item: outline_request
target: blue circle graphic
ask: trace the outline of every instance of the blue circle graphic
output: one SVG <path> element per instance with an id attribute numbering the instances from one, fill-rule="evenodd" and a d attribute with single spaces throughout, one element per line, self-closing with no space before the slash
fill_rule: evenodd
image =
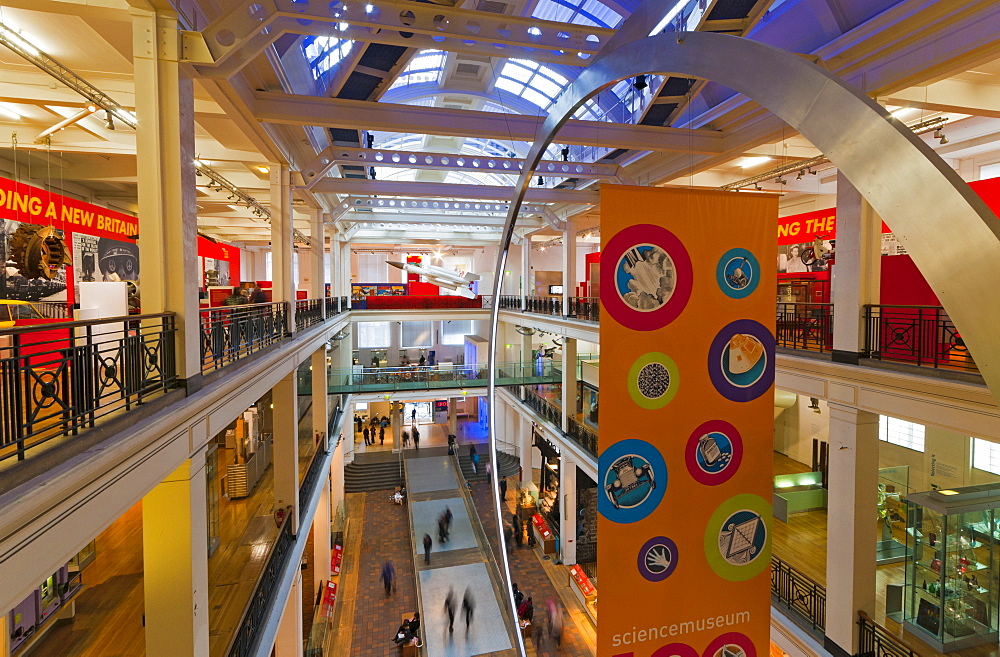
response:
<path id="1" fill-rule="evenodd" d="M 667 484 L 667 469 L 663 457 L 655 447 L 646 441 L 635 439 L 626 439 L 613 444 L 600 455 L 598 464 L 601 492 L 598 496 L 598 511 L 606 518 L 617 523 L 634 523 L 646 517 L 662 502 Z"/>
<path id="2" fill-rule="evenodd" d="M 732 460 L 734 448 L 729 438 L 725 433 L 718 431 L 712 431 L 701 437 L 699 444 L 705 443 L 713 447 L 709 449 L 696 449 L 696 458 L 698 467 L 703 471 L 709 474 L 716 474 L 724 470 Z"/>
<path id="3" fill-rule="evenodd" d="M 743 248 L 733 248 L 723 254 L 718 263 L 716 273 L 717 283 L 724 294 L 735 299 L 742 299 L 753 293 L 757 288 L 760 278 L 761 270 L 757 260 L 752 252 Z"/>

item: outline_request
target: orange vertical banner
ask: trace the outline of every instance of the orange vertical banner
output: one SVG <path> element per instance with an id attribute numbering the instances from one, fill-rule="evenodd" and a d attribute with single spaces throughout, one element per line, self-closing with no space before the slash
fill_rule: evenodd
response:
<path id="1" fill-rule="evenodd" d="M 601 190 L 601 392 L 598 547 L 600 606 L 599 657 L 766 657 L 769 648 L 774 327 L 777 197 L 743 193 L 604 185 Z"/>

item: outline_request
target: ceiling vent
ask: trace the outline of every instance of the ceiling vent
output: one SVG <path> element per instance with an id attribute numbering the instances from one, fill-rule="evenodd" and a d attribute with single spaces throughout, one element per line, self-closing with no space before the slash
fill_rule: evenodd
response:
<path id="1" fill-rule="evenodd" d="M 477 7 L 478 11 L 501 14 L 507 14 L 512 5 L 494 0 L 478 0 Z"/>
<path id="2" fill-rule="evenodd" d="M 455 74 L 464 77 L 473 77 L 478 79 L 481 69 L 480 65 L 459 62 L 455 69 Z"/>

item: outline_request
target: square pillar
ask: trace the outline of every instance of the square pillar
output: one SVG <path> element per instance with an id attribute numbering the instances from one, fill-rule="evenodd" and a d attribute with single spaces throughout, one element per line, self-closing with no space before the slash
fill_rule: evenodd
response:
<path id="1" fill-rule="evenodd" d="M 576 487 L 576 463 L 569 458 L 564 451 L 560 460 L 559 483 L 560 523 L 560 553 L 563 564 L 571 565 L 576 563 L 576 519 L 577 498 Z"/>
<path id="2" fill-rule="evenodd" d="M 521 246 L 521 289 L 520 293 L 521 297 L 521 310 L 527 310 L 527 297 L 534 294 L 530 265 L 531 245 L 530 236 L 525 234 Z"/>
<path id="3" fill-rule="evenodd" d="M 860 355 L 865 351 L 865 305 L 879 303 L 881 251 L 881 219 L 857 190 L 844 176 L 837 176 L 837 219 L 836 260 L 833 266 L 832 299 L 834 306 L 833 346 L 832 359 L 836 362 L 858 364 Z"/>
<path id="4" fill-rule="evenodd" d="M 9 612 L 3 612 L 0 616 L 0 657 L 10 657 L 10 635 Z"/>
<path id="5" fill-rule="evenodd" d="M 453 434 L 457 436 L 457 403 L 460 399 L 453 398 L 449 398 L 448 403 L 448 421 L 447 426 L 449 434 Z"/>
<path id="6" fill-rule="evenodd" d="M 137 169 L 139 250 L 142 313 L 148 314 L 176 312 L 175 357 L 178 377 L 187 382 L 191 392 L 200 388 L 201 367 L 197 251 L 197 209 L 196 205 L 193 82 L 180 63 L 180 31 L 176 15 L 132 7 L 130 11 L 133 27 L 133 50 L 136 114 L 139 125 L 136 135 L 137 158 L 142 164 Z"/>
<path id="7" fill-rule="evenodd" d="M 321 445 L 321 449 L 325 450 L 327 442 L 327 428 L 330 414 L 329 409 L 329 402 L 327 368 L 327 354 L 325 346 L 318 349 L 311 354 L 311 364 L 312 410 L 311 415 L 314 441 L 315 440 Z"/>
<path id="8" fill-rule="evenodd" d="M 209 647 L 207 488 L 204 451 L 199 451 L 148 493 L 142 500 L 145 634 L 146 654 L 152 657 L 174 657 L 178 655 L 209 657 Z"/>
<path id="9" fill-rule="evenodd" d="M 331 554 L 332 550 L 331 531 L 331 477 L 324 477 L 321 483 L 321 490 L 319 502 L 312 526 L 313 537 L 313 553 L 312 557 L 313 567 L 314 591 L 320 591 L 323 584 L 331 578 Z"/>
<path id="10" fill-rule="evenodd" d="M 569 432 L 569 420 L 576 414 L 577 383 L 578 379 L 577 370 L 577 340 L 573 338 L 565 338 L 562 349 L 563 356 L 562 365 L 562 427 L 563 432 Z"/>
<path id="11" fill-rule="evenodd" d="M 310 236 L 312 243 L 309 254 L 309 269 L 310 277 L 309 294 L 310 298 L 321 298 L 325 296 L 325 277 L 324 258 L 326 249 L 325 244 L 325 228 L 322 211 L 314 208 L 310 213 Z"/>
<path id="12" fill-rule="evenodd" d="M 576 273 L 577 267 L 577 235 L 572 226 L 572 222 L 568 221 L 563 233 L 562 246 L 563 268 L 562 316 L 570 316 L 570 298 L 575 296 Z"/>
<path id="13" fill-rule="evenodd" d="M 279 623 L 275 639 L 273 654 L 277 657 L 301 657 L 303 653 L 303 635 L 302 582 L 301 571 L 297 571 L 295 577 L 295 581 L 292 586 Z"/>
<path id="14" fill-rule="evenodd" d="M 294 369 L 272 388 L 273 420 L 273 457 L 275 510 L 291 506 L 292 526 L 292 533 L 298 533 L 299 486 L 298 457 L 298 420 L 296 372 Z"/>
<path id="15" fill-rule="evenodd" d="M 532 441 L 533 435 L 532 422 L 526 417 L 518 414 L 519 419 L 518 426 L 518 440 L 520 464 L 520 482 L 530 482 L 532 474 Z"/>
<path id="16" fill-rule="evenodd" d="M 292 215 L 292 192 L 289 169 L 286 165 L 272 164 L 269 166 L 270 188 L 270 204 L 271 220 L 270 224 L 272 264 L 272 301 L 277 302 L 288 302 L 288 333 L 294 332 L 295 293 L 292 266 L 294 245 Z"/>
<path id="17" fill-rule="evenodd" d="M 857 611 L 862 610 L 874 618 L 875 610 L 876 555 L 877 527 L 875 510 L 877 501 L 878 469 L 878 415 L 830 402 L 828 513 L 828 535 L 831 539 L 827 555 L 827 591 L 825 647 L 835 655 L 855 655 L 858 651 Z"/>

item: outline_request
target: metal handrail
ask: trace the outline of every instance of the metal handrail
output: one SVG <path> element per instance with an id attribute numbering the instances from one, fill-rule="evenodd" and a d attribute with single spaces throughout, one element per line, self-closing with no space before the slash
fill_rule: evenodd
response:
<path id="1" fill-rule="evenodd" d="M 175 349 L 175 316 L 172 312 L 91 320 L 48 323 L 0 330 L 0 460 L 14 457 L 23 461 L 27 451 L 52 439 L 76 435 L 106 416 L 118 415 L 176 386 L 177 380 Z"/>
<path id="2" fill-rule="evenodd" d="M 820 352 L 828 352 L 832 350 L 833 338 L 834 306 L 829 303 L 818 303 L 778 302 L 776 308 L 776 346 L 786 348 Z"/>
<path id="3" fill-rule="evenodd" d="M 959 332 L 943 307 L 935 306 L 867 304 L 864 309 L 865 329 L 865 356 L 874 360 L 891 361 L 923 367 L 978 373 L 979 369 Z"/>
<path id="4" fill-rule="evenodd" d="M 886 629 L 876 622 L 863 611 L 859 610 L 858 614 L 859 640 L 857 657 L 916 657 L 916 653 Z"/>
<path id="5" fill-rule="evenodd" d="M 296 330 L 300 331 L 320 323 L 324 320 L 324 309 L 325 303 L 323 298 L 311 298 L 309 299 L 297 299 L 295 302 L 295 317 Z"/>
<path id="6" fill-rule="evenodd" d="M 810 625 L 813 630 L 825 632 L 826 608 L 826 592 L 825 588 L 773 554 L 771 560 L 771 592 L 773 597 L 789 610 L 796 612 L 798 616 Z"/>
<path id="7" fill-rule="evenodd" d="M 200 310 L 200 340 L 202 371 L 206 372 L 221 368 L 275 344 L 288 336 L 287 320 L 288 302 L 257 303 L 204 309 Z"/>

